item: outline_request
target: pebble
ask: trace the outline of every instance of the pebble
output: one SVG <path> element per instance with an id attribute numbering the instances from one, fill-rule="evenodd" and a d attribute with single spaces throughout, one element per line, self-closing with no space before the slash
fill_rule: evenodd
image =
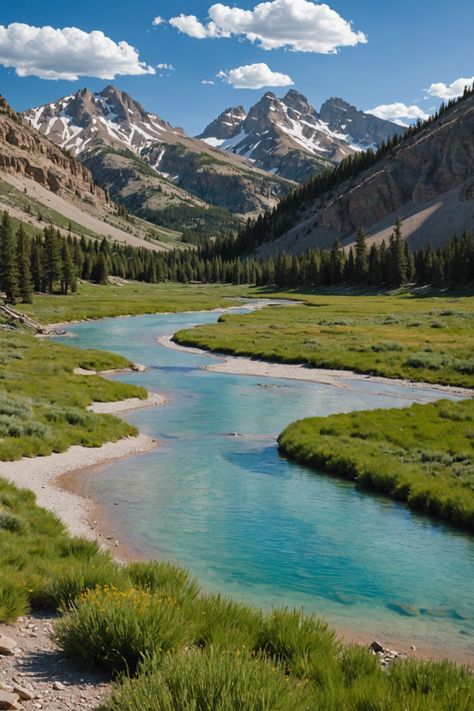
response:
<path id="1" fill-rule="evenodd" d="M 18 694 L 8 691 L 0 690 L 0 709 L 4 710 L 15 709 L 19 709 L 20 707 L 18 703 L 19 699 Z"/>
<path id="2" fill-rule="evenodd" d="M 53 682 L 52 688 L 57 691 L 64 691 L 66 687 L 61 682 L 57 681 Z"/>
<path id="3" fill-rule="evenodd" d="M 29 700 L 33 699 L 35 695 L 34 692 L 24 687 L 17 684 L 13 687 L 13 691 L 18 695 L 21 700 Z"/>
<path id="4" fill-rule="evenodd" d="M 12 655 L 16 649 L 16 642 L 12 639 L 7 636 L 0 634 L 0 655 Z"/>

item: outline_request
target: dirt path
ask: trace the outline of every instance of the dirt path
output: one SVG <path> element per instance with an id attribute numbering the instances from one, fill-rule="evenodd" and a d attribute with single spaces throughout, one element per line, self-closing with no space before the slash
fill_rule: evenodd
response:
<path id="1" fill-rule="evenodd" d="M 0 654 L 0 688 L 15 694 L 18 687 L 22 688 L 30 698 L 23 698 L 16 707 L 30 711 L 41 709 L 48 711 L 65 711 L 71 709 L 78 711 L 91 711 L 97 708 L 110 689 L 110 679 L 99 672 L 93 673 L 80 667 L 65 657 L 61 651 L 51 639 L 51 633 L 56 615 L 52 613 L 35 613 L 18 619 L 15 623 L 10 625 L 0 624 L 0 637 L 4 635 L 15 642 L 14 654 L 6 655 Z"/>

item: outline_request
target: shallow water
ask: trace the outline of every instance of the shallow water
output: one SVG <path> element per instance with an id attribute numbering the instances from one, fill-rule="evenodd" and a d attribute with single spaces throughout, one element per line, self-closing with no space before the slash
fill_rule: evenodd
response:
<path id="1" fill-rule="evenodd" d="M 287 380 L 222 374 L 201 370 L 203 365 L 219 362 L 217 357 L 170 350 L 157 343 L 158 337 L 195 324 L 214 322 L 218 316 L 214 311 L 192 314 L 158 315 L 112 319 L 71 325 L 67 331 L 74 336 L 74 345 L 112 350 L 149 367 L 145 374 L 120 374 L 120 379 L 160 391 L 170 399 L 166 406 L 135 411 L 126 417 L 142 431 L 158 438 L 161 446 L 154 451 L 98 468 L 81 479 L 81 488 L 101 503 L 118 528 L 120 539 L 138 551 L 179 562 L 192 569 L 205 589 L 224 592 L 260 605 L 292 605 L 319 612 L 341 628 L 424 647 L 436 647 L 455 656 L 474 655 L 474 539 L 443 524 L 432 521 L 382 497 L 360 492 L 350 483 L 313 472 L 278 456 L 275 437 L 288 423 L 302 417 L 361 409 L 400 406 L 440 399 L 440 391 L 344 378 L 340 387 Z"/>

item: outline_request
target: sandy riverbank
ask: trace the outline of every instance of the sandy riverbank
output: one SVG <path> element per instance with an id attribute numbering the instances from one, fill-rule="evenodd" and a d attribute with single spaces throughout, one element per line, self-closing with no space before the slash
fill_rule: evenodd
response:
<path id="1" fill-rule="evenodd" d="M 335 370 L 314 368 L 300 364 L 293 364 L 277 363 L 238 356 L 229 356 L 194 347 L 183 346 L 173 341 L 173 336 L 162 336 L 157 339 L 160 344 L 171 349 L 220 358 L 221 362 L 211 365 L 204 365 L 203 369 L 215 372 L 239 375 L 275 378 L 279 378 L 325 384 L 340 388 L 348 388 L 347 380 L 378 383 L 388 385 L 401 385 L 407 387 L 421 389 L 438 390 L 442 393 L 456 395 L 468 398 L 474 397 L 474 390 L 467 388 L 430 383 L 388 378 L 357 373 L 349 370 Z"/>
<path id="2" fill-rule="evenodd" d="M 143 434 L 133 437 L 128 437 L 93 448 L 76 445 L 71 446 L 67 451 L 42 457 L 26 458 L 16 461 L 0 462 L 0 476 L 21 488 L 28 488 L 35 493 L 39 505 L 55 513 L 64 523 L 72 535 L 95 538 L 103 542 L 104 538 L 93 523 L 95 506 L 90 500 L 61 485 L 60 478 L 65 475 L 129 456 L 148 451 L 157 446 L 157 441 Z M 160 393 L 149 392 L 147 399 L 131 398 L 114 402 L 96 402 L 91 404 L 88 409 L 99 414 L 116 414 L 134 409 L 162 405 L 167 401 Z"/>

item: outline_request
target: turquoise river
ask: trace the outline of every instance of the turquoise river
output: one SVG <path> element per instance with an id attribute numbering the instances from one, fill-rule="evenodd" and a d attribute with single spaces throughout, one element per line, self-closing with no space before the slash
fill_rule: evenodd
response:
<path id="1" fill-rule="evenodd" d="M 147 366 L 146 372 L 120 374 L 119 379 L 165 394 L 167 405 L 128 412 L 126 419 L 160 442 L 154 451 L 98 467 L 78 477 L 80 491 L 97 501 L 113 535 L 135 552 L 181 563 L 193 571 L 204 590 L 222 592 L 267 608 L 277 605 L 297 606 L 323 615 L 341 631 L 349 631 L 364 639 L 374 638 L 449 654 L 462 660 L 474 656 L 474 538 L 423 516 L 385 498 L 360 491 L 350 483 L 308 470 L 279 456 L 275 438 L 287 424 L 299 418 L 360 409 L 394 407 L 441 398 L 440 391 L 345 377 L 340 386 L 289 380 L 208 372 L 203 366 L 220 362 L 214 355 L 171 350 L 156 340 L 189 326 L 217 321 L 216 311 L 107 319 L 70 325 L 61 340 L 78 346 L 111 350 Z"/>

